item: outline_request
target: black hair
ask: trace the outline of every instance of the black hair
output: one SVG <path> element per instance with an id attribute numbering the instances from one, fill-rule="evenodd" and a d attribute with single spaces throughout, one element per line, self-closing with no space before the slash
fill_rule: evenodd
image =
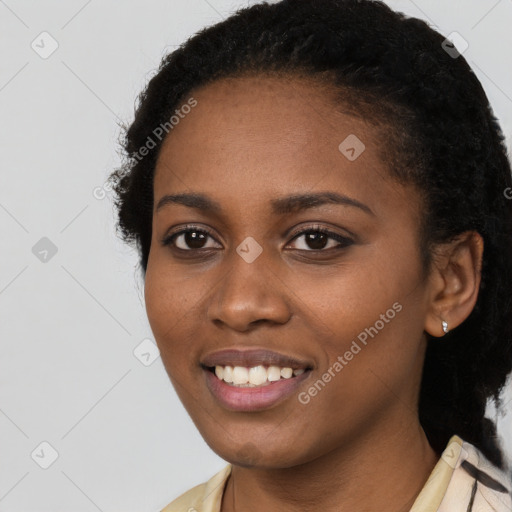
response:
<path id="1" fill-rule="evenodd" d="M 399 182 L 414 184 L 424 200 L 420 247 L 425 270 L 431 268 L 435 245 L 452 240 L 466 230 L 476 230 L 485 240 L 480 289 L 476 305 L 466 320 L 439 340 L 429 335 L 419 399 L 419 420 L 433 449 L 440 454 L 453 433 L 478 447 L 490 461 L 503 469 L 504 461 L 494 422 L 484 416 L 489 398 L 501 406 L 500 394 L 512 369 L 512 201 L 505 196 L 512 188 L 511 170 L 502 133 L 481 84 L 461 54 L 446 50 L 445 38 L 423 21 L 395 12 L 379 0 L 283 0 L 274 4 L 263 3 L 240 9 L 228 19 L 200 31 L 163 59 L 156 73 L 140 96 L 133 123 L 126 129 L 123 140 L 124 164 L 111 174 L 118 217 L 117 230 L 125 242 L 136 245 L 145 277 L 151 241 L 153 204 L 153 179 L 156 162 L 163 139 L 155 136 L 155 128 L 165 126 L 170 133 L 169 119 L 179 106 L 190 99 L 191 91 L 221 78 L 263 74 L 309 78 L 340 92 L 340 105 L 382 128 L 382 159 L 388 164 L 389 174 Z M 152 148 L 141 158 L 141 148 L 148 148 L 150 139 Z"/>

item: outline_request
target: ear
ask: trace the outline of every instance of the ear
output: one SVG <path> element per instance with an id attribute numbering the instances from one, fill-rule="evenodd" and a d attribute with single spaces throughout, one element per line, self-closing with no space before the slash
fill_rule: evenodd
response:
<path id="1" fill-rule="evenodd" d="M 435 251 L 434 260 L 429 280 L 429 301 L 424 330 L 433 336 L 438 337 L 444 336 L 442 321 L 447 321 L 448 329 L 452 330 L 463 322 L 471 313 L 476 303 L 481 280 L 481 272 L 484 244 L 482 236 L 477 231 L 468 231 L 461 234 L 453 241 L 446 244 L 440 244 Z"/>

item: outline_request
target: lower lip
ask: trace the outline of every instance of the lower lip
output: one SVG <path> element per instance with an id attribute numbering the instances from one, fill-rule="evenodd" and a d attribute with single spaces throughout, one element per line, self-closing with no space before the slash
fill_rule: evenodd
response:
<path id="1" fill-rule="evenodd" d="M 280 401 L 294 393 L 303 381 L 308 378 L 310 372 L 309 370 L 297 376 L 287 379 L 282 379 L 271 384 L 258 387 L 238 387 L 232 386 L 219 379 L 213 372 L 203 368 L 203 370 L 206 374 L 206 383 L 209 390 L 226 409 L 237 411 L 256 411 L 270 408 Z"/>

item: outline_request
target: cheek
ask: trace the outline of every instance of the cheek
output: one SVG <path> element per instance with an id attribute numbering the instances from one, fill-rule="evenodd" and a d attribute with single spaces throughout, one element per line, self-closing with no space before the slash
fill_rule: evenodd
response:
<path id="1" fill-rule="evenodd" d="M 193 313 L 193 305 L 196 298 L 193 290 L 187 289 L 175 278 L 177 274 L 167 266 L 160 263 L 157 257 L 149 258 L 144 287 L 145 307 L 148 320 L 166 368 L 173 362 L 182 365 L 184 362 L 180 351 L 191 344 L 186 342 L 188 338 L 187 327 L 189 318 Z"/>
<path id="2" fill-rule="evenodd" d="M 157 345 L 159 349 L 162 362 L 176 392 L 189 412 L 191 407 L 200 400 L 197 389 L 197 375 L 198 369 L 196 365 L 197 355 L 194 349 L 194 336 L 190 326 L 192 320 L 196 315 L 191 311 L 192 293 L 176 283 L 172 272 L 159 270 L 154 260 L 151 264 L 148 263 L 145 282 L 145 301 L 147 317 Z"/>
<path id="3" fill-rule="evenodd" d="M 414 287 L 417 276 L 403 267 L 399 270 L 391 266 L 387 269 L 382 260 L 376 261 L 367 260 L 363 261 L 354 261 L 341 265 L 328 274 L 302 274 L 289 281 L 289 288 L 294 292 L 290 295 L 297 298 L 294 302 L 294 307 L 298 308 L 298 318 L 311 326 L 324 347 L 339 354 L 344 348 L 344 344 L 350 341 L 367 328 L 374 325 L 377 320 L 381 326 L 380 315 L 388 315 L 393 323 L 396 311 L 392 304 L 404 302 Z"/>
<path id="4" fill-rule="evenodd" d="M 145 280 L 144 291 L 146 311 L 151 327 L 161 335 L 163 331 L 173 332 L 173 326 L 179 329 L 189 313 L 196 309 L 201 300 L 202 294 L 206 293 L 208 289 L 202 280 L 188 277 L 184 274 L 183 269 L 173 264 L 163 249 L 150 250 Z"/>
<path id="5" fill-rule="evenodd" d="M 402 259 L 403 265 L 396 266 L 396 254 L 390 253 L 394 257 L 369 259 L 344 266 L 324 280 L 301 278 L 298 294 L 302 318 L 306 318 L 317 337 L 321 363 L 316 379 L 324 377 L 329 382 L 324 386 L 320 382 L 312 393 L 325 393 L 324 400 L 317 400 L 317 406 L 322 402 L 328 415 L 338 416 L 336 401 L 344 400 L 348 409 L 360 399 L 374 402 L 392 394 L 394 388 L 400 388 L 400 383 L 414 381 L 414 373 L 421 365 L 422 314 L 424 314 L 422 296 L 424 289 L 421 285 L 418 265 L 413 257 Z M 375 250 L 381 255 L 387 253 L 382 249 Z"/>
<path id="6" fill-rule="evenodd" d="M 169 320 L 175 317 L 175 305 L 180 303 L 173 299 L 172 288 L 166 286 L 167 280 L 165 273 L 157 272 L 154 265 L 148 264 L 146 273 L 144 293 L 146 313 L 152 330 L 158 344 L 161 344 L 161 338 L 165 328 L 169 328 Z"/>

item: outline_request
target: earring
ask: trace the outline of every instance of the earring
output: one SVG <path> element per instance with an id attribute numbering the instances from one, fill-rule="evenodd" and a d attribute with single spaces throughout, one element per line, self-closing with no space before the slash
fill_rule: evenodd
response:
<path id="1" fill-rule="evenodd" d="M 443 320 L 442 323 L 442 325 L 444 333 L 448 333 L 449 331 L 447 322 Z"/>

